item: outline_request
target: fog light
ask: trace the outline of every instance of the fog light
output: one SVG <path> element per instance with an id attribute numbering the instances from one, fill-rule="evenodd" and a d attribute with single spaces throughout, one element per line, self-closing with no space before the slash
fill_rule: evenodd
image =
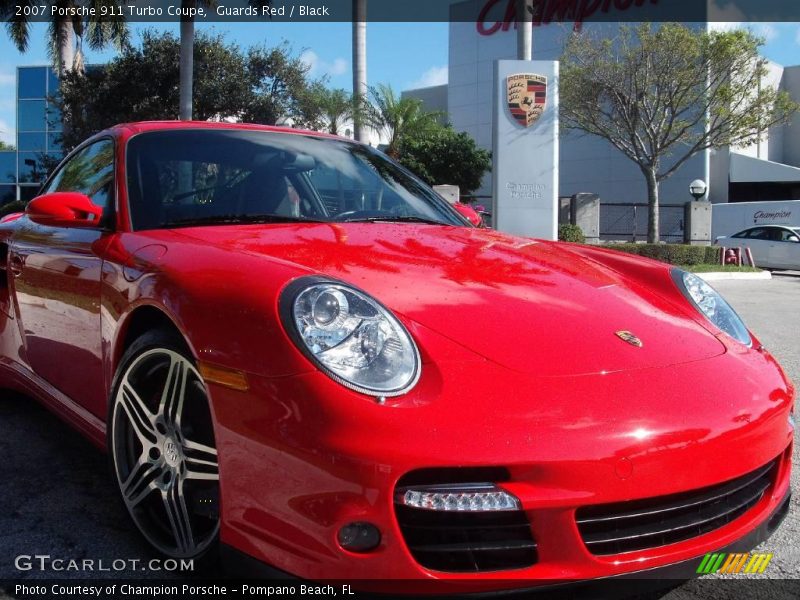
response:
<path id="1" fill-rule="evenodd" d="M 341 528 L 338 533 L 338 541 L 341 546 L 348 551 L 360 553 L 371 551 L 379 545 L 381 538 L 379 530 L 372 524 L 365 522 L 355 522 L 346 525 Z"/>
<path id="2" fill-rule="evenodd" d="M 521 506 L 519 501 L 516 497 L 492 484 L 462 484 L 458 485 L 423 486 L 399 490 L 396 496 L 396 502 L 409 507 L 428 510 L 474 512 L 501 511 L 519 510 Z"/>

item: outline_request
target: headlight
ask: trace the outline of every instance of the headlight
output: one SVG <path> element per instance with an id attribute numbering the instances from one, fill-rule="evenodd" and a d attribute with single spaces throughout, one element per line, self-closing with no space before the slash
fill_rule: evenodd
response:
<path id="1" fill-rule="evenodd" d="M 407 330 L 390 312 L 374 299 L 347 285 L 318 278 L 307 278 L 292 282 L 281 296 L 281 310 L 284 323 L 298 347 L 336 381 L 356 391 L 380 397 L 397 396 L 410 390 L 418 380 L 421 368 L 418 349 Z"/>
<path id="2" fill-rule="evenodd" d="M 752 346 L 752 339 L 746 327 L 741 319 L 731 306 L 725 301 L 723 297 L 706 282 L 694 274 L 677 269 L 672 269 L 672 276 L 679 288 L 683 293 L 709 321 L 725 333 L 747 346 Z"/>

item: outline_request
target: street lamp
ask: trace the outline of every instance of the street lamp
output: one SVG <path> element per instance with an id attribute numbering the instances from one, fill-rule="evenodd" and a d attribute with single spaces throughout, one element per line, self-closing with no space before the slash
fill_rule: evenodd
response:
<path id="1" fill-rule="evenodd" d="M 696 201 L 698 201 L 706 194 L 707 188 L 706 183 L 702 180 L 696 178 L 689 186 L 689 191 Z"/>

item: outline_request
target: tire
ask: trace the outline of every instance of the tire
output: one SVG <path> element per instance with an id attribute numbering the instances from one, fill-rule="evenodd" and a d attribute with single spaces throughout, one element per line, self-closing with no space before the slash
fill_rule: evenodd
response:
<path id="1" fill-rule="evenodd" d="M 219 470 L 210 404 L 205 386 L 182 339 L 173 333 L 153 330 L 136 339 L 123 355 L 112 385 L 107 424 L 107 441 L 113 477 L 123 503 L 138 529 L 151 546 L 164 556 L 175 559 L 202 559 L 203 563 L 216 561 L 219 539 Z"/>

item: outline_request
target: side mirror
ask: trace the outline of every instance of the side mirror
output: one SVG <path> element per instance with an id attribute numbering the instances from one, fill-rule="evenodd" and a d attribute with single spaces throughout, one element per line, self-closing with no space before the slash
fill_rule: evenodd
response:
<path id="1" fill-rule="evenodd" d="M 474 226 L 479 227 L 482 223 L 482 219 L 480 215 L 470 206 L 463 203 L 457 202 L 452 205 L 461 215 L 471 222 Z"/>
<path id="2" fill-rule="evenodd" d="M 75 192 L 54 192 L 37 197 L 30 201 L 26 208 L 25 213 L 29 219 L 38 224 L 55 227 L 80 228 L 89 228 L 98 227 L 102 215 L 103 209 L 93 203 L 89 197 L 83 194 Z"/>

